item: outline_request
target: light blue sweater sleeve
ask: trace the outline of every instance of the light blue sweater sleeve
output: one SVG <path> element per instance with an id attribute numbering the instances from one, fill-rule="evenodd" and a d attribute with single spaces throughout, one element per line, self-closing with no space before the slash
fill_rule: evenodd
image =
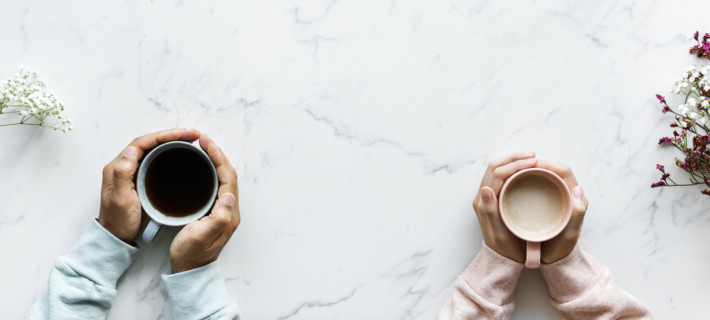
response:
<path id="1" fill-rule="evenodd" d="M 139 249 L 124 242 L 114 236 L 94 219 L 67 255 L 58 258 L 49 276 L 48 289 L 32 306 L 28 315 L 29 320 L 50 319 L 105 319 L 117 294 L 116 285 L 119 278 L 135 259 Z M 199 268 L 175 274 L 162 275 L 173 310 L 175 319 L 240 319 L 238 306 L 230 296 L 220 271 L 217 261 Z"/>
<path id="2" fill-rule="evenodd" d="M 208 319 L 227 319 L 236 320 L 241 319 L 240 312 L 236 303 L 231 297 L 221 273 L 218 260 L 202 267 L 174 274 L 164 274 L 162 277 L 166 287 L 171 304 L 175 320 Z"/>
<path id="3" fill-rule="evenodd" d="M 77 244 L 72 248 L 68 254 L 57 259 L 53 268 L 50 272 L 47 291 L 34 303 L 28 316 L 29 319 L 104 319 L 109 311 L 116 295 L 116 284 L 119 278 L 135 259 L 138 249 L 118 239 L 100 225 L 97 221 L 93 220 L 81 236 Z"/>

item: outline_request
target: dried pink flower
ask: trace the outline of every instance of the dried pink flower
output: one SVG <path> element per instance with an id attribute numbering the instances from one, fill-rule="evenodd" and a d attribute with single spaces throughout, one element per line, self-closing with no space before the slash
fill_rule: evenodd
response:
<path id="1" fill-rule="evenodd" d="M 710 117 L 708 111 L 710 104 L 710 75 L 710 65 L 698 70 L 692 65 L 684 74 L 683 78 L 676 82 L 676 87 L 670 90 L 684 99 L 677 112 L 669 107 L 665 97 L 657 94 L 656 97 L 662 107 L 661 113 L 665 114 L 669 112 L 674 115 L 674 121 L 670 124 L 670 128 L 680 128 L 680 132 L 674 129 L 671 137 L 662 137 L 657 144 L 672 146 L 684 154 L 683 159 L 675 158 L 676 166 L 688 173 L 688 183 L 676 183 L 665 170 L 663 165 L 657 164 L 656 169 L 661 172 L 661 179 L 650 186 L 652 187 L 705 185 L 710 187 L 710 128 L 706 117 Z M 710 33 L 705 33 L 701 38 L 699 32 L 695 32 L 694 37 L 698 44 L 690 48 L 690 52 L 700 58 L 710 58 Z M 710 196 L 710 189 L 703 189 L 701 193 Z"/>

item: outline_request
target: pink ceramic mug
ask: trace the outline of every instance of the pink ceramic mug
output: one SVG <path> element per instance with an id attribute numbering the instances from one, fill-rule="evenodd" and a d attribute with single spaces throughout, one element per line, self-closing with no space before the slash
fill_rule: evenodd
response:
<path id="1" fill-rule="evenodd" d="M 541 242 L 551 239 L 558 235 L 567 225 L 571 217 L 572 205 L 572 195 L 566 183 L 557 175 L 551 171 L 539 168 L 529 168 L 517 172 L 508 178 L 505 182 L 500 192 L 498 205 L 502 220 L 508 229 L 515 235 L 521 239 L 526 241 L 526 256 L 525 265 L 527 268 L 536 269 L 540 267 L 541 261 Z M 506 191 L 511 183 L 518 178 L 527 175 L 538 175 L 557 185 L 561 191 L 565 201 L 565 210 L 560 222 L 544 234 L 533 234 L 527 233 L 513 224 L 505 211 L 504 202 Z"/>

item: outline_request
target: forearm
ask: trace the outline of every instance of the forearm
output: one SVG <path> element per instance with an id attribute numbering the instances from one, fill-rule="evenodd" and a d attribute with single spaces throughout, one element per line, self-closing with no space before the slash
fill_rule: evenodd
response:
<path id="1" fill-rule="evenodd" d="M 590 255 L 584 252 L 577 246 L 570 255 L 554 263 L 541 266 L 541 272 L 548 285 L 553 306 L 558 309 L 564 319 L 648 319 L 652 318 L 648 309 L 632 296 L 620 288 L 614 281 L 610 270 L 599 263 Z"/>
<path id="2" fill-rule="evenodd" d="M 523 268 L 522 264 L 501 256 L 484 244 L 481 250 L 464 272 L 456 280 L 453 293 L 444 306 L 439 315 L 438 320 L 459 319 L 510 319 L 514 307 L 513 292 Z"/>
<path id="3" fill-rule="evenodd" d="M 240 319 L 240 312 L 236 303 L 230 296 L 225 282 L 222 277 L 218 260 L 201 267 L 180 273 L 163 275 L 162 277 L 167 289 L 169 299 L 171 303 L 173 312 L 173 318 L 177 320 L 186 319 Z"/>
<path id="4" fill-rule="evenodd" d="M 115 237 L 102 227 L 94 220 L 86 229 L 77 243 L 68 254 L 57 259 L 53 268 L 50 272 L 47 291 L 35 302 L 30 311 L 29 319 L 89 319 L 104 318 L 110 309 L 116 294 L 116 283 L 118 279 L 133 261 L 139 249 L 123 242 Z"/>

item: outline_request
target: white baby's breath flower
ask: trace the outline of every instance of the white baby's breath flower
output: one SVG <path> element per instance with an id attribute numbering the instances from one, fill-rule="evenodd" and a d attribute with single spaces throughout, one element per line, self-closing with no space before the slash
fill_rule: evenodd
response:
<path id="1" fill-rule="evenodd" d="M 707 121 L 708 120 L 704 117 L 701 118 L 696 121 L 701 125 L 705 125 Z"/>
<path id="2" fill-rule="evenodd" d="M 18 66 L 19 72 L 12 78 L 0 83 L 0 116 L 3 114 L 14 114 L 22 117 L 5 125 L 24 124 L 36 125 L 48 127 L 58 130 L 66 131 L 71 130 L 69 124 L 61 121 L 62 115 L 59 113 L 64 110 L 64 107 L 53 94 L 45 91 L 45 81 L 40 80 L 36 71 L 28 69 L 23 66 Z"/>
<path id="3" fill-rule="evenodd" d="M 702 102 L 701 105 L 702 107 L 706 108 L 710 107 L 710 101 L 706 100 Z"/>
<path id="4" fill-rule="evenodd" d="M 691 112 L 689 115 L 690 118 L 696 119 L 698 116 L 698 114 L 694 112 Z"/>
<path id="5" fill-rule="evenodd" d="M 690 97 L 692 98 L 688 98 L 687 103 L 688 106 L 691 107 L 697 106 L 697 102 L 694 98 Z"/>
<path id="6" fill-rule="evenodd" d="M 679 110 L 680 114 L 682 114 L 684 116 L 688 113 L 689 109 L 684 105 L 680 105 L 682 106 L 679 106 Z"/>

